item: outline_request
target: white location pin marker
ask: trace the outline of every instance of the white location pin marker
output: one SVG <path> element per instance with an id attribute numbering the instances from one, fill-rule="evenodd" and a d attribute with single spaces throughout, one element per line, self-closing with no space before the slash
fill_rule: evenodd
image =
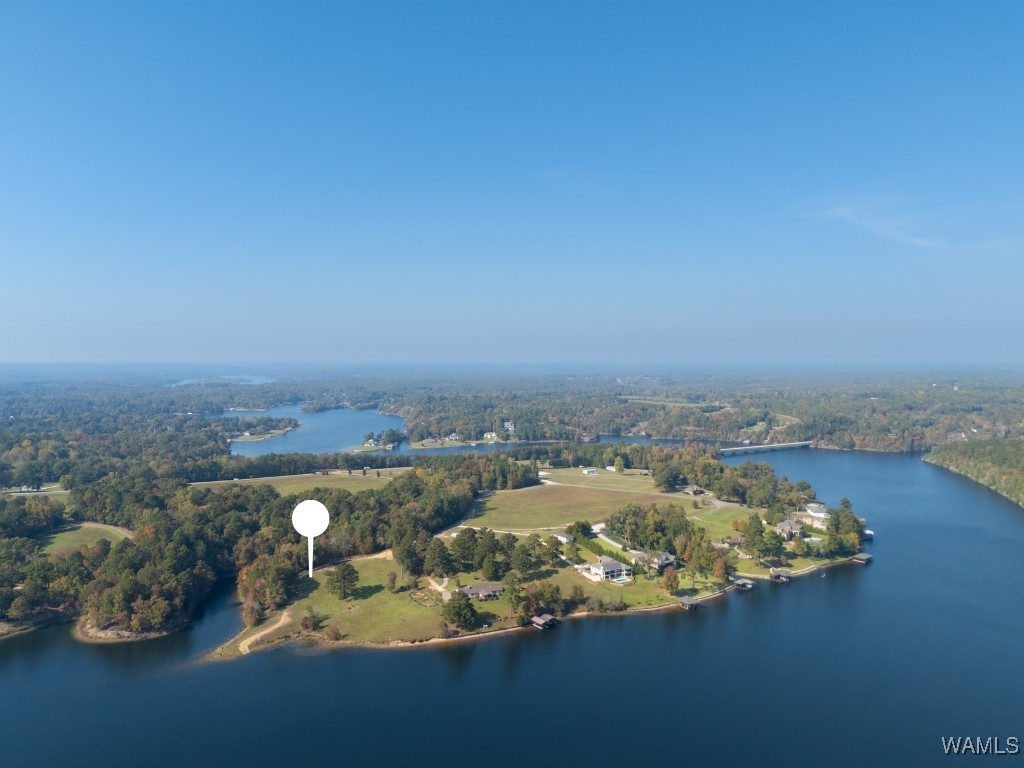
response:
<path id="1" fill-rule="evenodd" d="M 324 533 L 329 525 L 329 511 L 321 502 L 314 500 L 306 500 L 299 503 L 294 510 L 292 516 L 293 527 L 301 535 L 308 538 L 308 549 L 309 577 L 313 578 L 313 554 L 314 538 Z"/>

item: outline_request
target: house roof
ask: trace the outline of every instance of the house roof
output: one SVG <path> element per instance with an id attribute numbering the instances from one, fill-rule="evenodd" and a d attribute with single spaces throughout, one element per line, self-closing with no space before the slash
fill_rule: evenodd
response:
<path id="1" fill-rule="evenodd" d="M 613 558 L 601 554 L 598 559 L 598 565 L 603 570 L 617 570 L 628 567 Z"/>
<path id="2" fill-rule="evenodd" d="M 699 604 L 699 601 L 692 597 L 683 595 L 685 596 L 678 597 L 679 603 L 685 606 L 690 606 Z"/>
<path id="3" fill-rule="evenodd" d="M 502 594 L 504 590 L 503 586 L 499 584 L 478 584 L 462 587 L 458 590 L 470 597 L 497 596 Z"/>

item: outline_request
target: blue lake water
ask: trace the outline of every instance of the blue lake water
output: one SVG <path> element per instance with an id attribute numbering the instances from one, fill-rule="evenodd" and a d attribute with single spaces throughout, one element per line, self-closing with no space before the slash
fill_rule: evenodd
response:
<path id="1" fill-rule="evenodd" d="M 381 433 L 388 429 L 405 430 L 405 420 L 399 417 L 381 414 L 372 410 L 336 409 L 309 413 L 303 412 L 301 404 L 274 407 L 262 412 L 227 412 L 224 416 L 267 416 L 279 418 L 296 418 L 301 426 L 283 435 L 257 441 L 231 443 L 232 454 L 244 456 L 297 452 L 318 454 L 341 452 L 360 446 L 367 432 Z M 499 451 L 508 447 L 502 444 L 481 442 L 474 446 L 463 446 L 411 449 L 404 443 L 394 449 L 394 453 L 409 453 L 417 455 L 485 452 Z"/>
<path id="2" fill-rule="evenodd" d="M 1024 567 L 1024 510 L 971 482 L 924 463 L 915 456 L 805 450 L 758 455 L 792 479 L 808 479 L 830 504 L 847 495 L 876 532 L 873 565 L 837 567 L 782 587 L 766 585 L 707 604 L 694 616 L 680 612 L 574 619 L 549 632 L 528 631 L 484 641 L 399 651 L 357 649 L 329 652 L 295 646 L 254 654 L 232 663 L 200 664 L 193 661 L 240 626 L 229 592 L 223 592 L 191 631 L 153 643 L 124 646 L 89 646 L 73 642 L 65 625 L 0 642 L 0 765 L 158 765 L 545 766 L 664 764 L 742 766 L 932 766 L 958 762 L 942 755 L 941 735 L 1024 736 L 1024 698 L 1020 694 L 1020 651 L 1024 644 Z"/>

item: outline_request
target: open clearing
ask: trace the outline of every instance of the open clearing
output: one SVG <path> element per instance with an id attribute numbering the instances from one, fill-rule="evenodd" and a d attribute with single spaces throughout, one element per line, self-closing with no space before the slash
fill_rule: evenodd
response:
<path id="1" fill-rule="evenodd" d="M 77 523 L 64 528 L 57 532 L 40 537 L 39 541 L 44 553 L 49 554 L 68 548 L 77 548 L 83 545 L 91 547 L 102 539 L 106 539 L 113 544 L 127 537 L 127 534 L 118 528 L 97 523 Z"/>
<path id="2" fill-rule="evenodd" d="M 562 528 L 576 520 L 600 521 L 630 501 L 649 503 L 655 499 L 649 495 L 557 485 L 544 485 L 511 491 L 500 491 L 480 500 L 477 506 L 477 515 L 467 522 L 474 527 L 484 526 L 501 530 L 528 530 L 548 528 Z"/>
<path id="3" fill-rule="evenodd" d="M 715 539 L 732 534 L 731 521 L 748 517 L 750 510 L 734 506 L 716 508 L 712 506 L 693 508 L 694 498 L 684 494 L 663 494 L 655 491 L 650 478 L 637 475 L 616 476 L 612 473 L 589 478 L 576 474 L 570 476 L 563 474 L 580 470 L 545 470 L 551 473 L 549 479 L 559 484 L 537 486 L 511 491 L 500 491 L 481 499 L 477 505 L 477 514 L 466 523 L 475 527 L 487 527 L 499 530 L 526 531 L 546 529 L 563 529 L 575 520 L 601 521 L 626 504 L 633 502 L 644 505 L 656 503 L 663 506 L 673 503 L 684 507 L 688 515 L 702 522 Z M 563 478 L 598 481 L 588 485 L 562 484 Z"/>
<path id="4" fill-rule="evenodd" d="M 333 471 L 328 475 L 321 475 L 316 473 L 223 481 L 202 482 L 192 484 L 198 487 L 211 487 L 216 488 L 228 486 L 232 484 L 249 485 L 271 485 L 283 495 L 295 494 L 318 488 L 343 488 L 352 492 L 356 492 L 370 488 L 380 488 L 407 468 L 380 469 L 380 478 L 376 476 L 377 470 L 367 470 L 365 478 L 360 470 L 353 470 L 351 476 L 345 471 Z"/>

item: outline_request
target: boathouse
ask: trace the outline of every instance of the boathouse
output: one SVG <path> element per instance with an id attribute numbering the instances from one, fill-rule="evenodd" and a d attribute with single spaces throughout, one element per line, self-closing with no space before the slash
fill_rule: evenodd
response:
<path id="1" fill-rule="evenodd" d="M 540 615 L 536 615 L 531 618 L 531 622 L 533 626 L 539 629 L 549 629 L 554 627 L 557 622 L 554 616 L 547 614 L 542 614 Z"/>
<path id="2" fill-rule="evenodd" d="M 685 610 L 689 612 L 696 612 L 700 605 L 699 601 L 690 596 L 682 596 L 678 598 L 680 606 Z"/>

